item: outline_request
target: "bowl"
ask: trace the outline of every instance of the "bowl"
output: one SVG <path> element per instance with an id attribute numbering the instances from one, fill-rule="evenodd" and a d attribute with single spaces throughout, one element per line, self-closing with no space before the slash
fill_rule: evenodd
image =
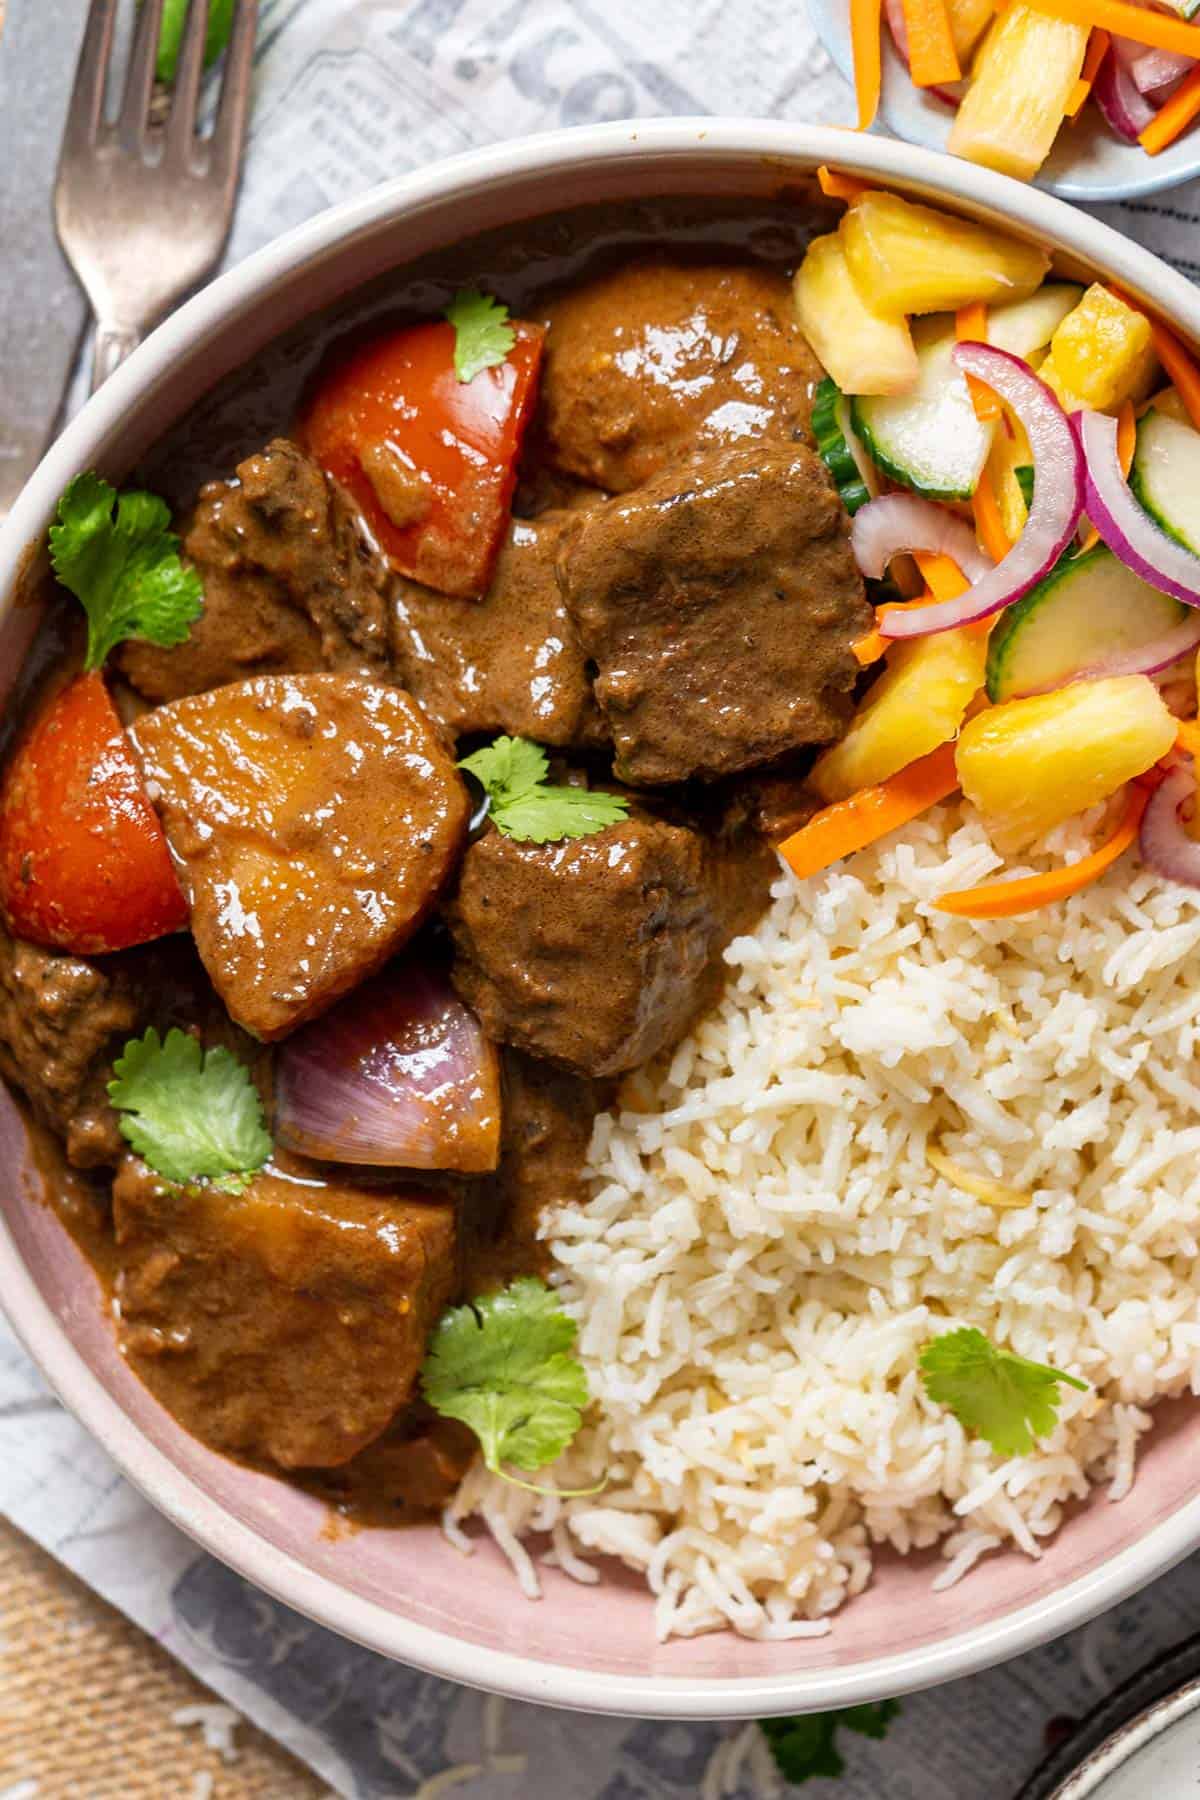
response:
<path id="1" fill-rule="evenodd" d="M 315 1500 L 222 1458 L 182 1433 L 120 1359 L 90 1271 L 51 1211 L 37 1202 L 32 1150 L 13 1102 L 0 1090 L 0 1302 L 49 1383 L 141 1492 L 198 1543 L 287 1604 L 372 1649 L 450 1678 L 530 1700 L 618 1714 L 715 1718 L 751 1717 L 860 1703 L 976 1671 L 1065 1631 L 1131 1593 L 1200 1544 L 1200 1407 L 1164 1407 L 1132 1495 L 1118 1506 L 1100 1497 L 1078 1511 L 1037 1562 L 1015 1552 L 990 1558 L 960 1586 L 931 1592 L 932 1557 L 883 1559 L 875 1579 L 824 1638 L 769 1644 L 722 1633 L 658 1645 L 644 1585 L 618 1566 L 593 1588 L 546 1569 L 544 1599 L 526 1603 L 498 1549 L 481 1540 L 469 1562 L 432 1527 L 331 1535 Z M 157 330 L 87 405 L 44 459 L 0 532 L 0 691 L 12 682 L 36 630 L 36 612 L 13 598 L 69 477 L 93 464 L 118 477 L 210 386 L 282 330 L 375 277 L 481 229 L 587 203 L 674 193 L 750 199 L 802 196 L 816 165 L 828 162 L 1023 234 L 1055 250 L 1074 271 L 1103 273 L 1149 301 L 1200 342 L 1200 295 L 1181 277 L 1111 230 L 1033 187 L 888 139 L 780 123 L 702 119 L 599 125 L 487 148 L 416 173 L 321 215 L 226 274 Z"/>
<path id="2" fill-rule="evenodd" d="M 1152 1661 L 1099 1704 L 1045 1760 L 1015 1800 L 1139 1800 L 1152 1792 L 1158 1800 L 1192 1800 L 1196 1791 L 1196 1770 L 1200 1763 L 1200 1638 L 1193 1637 Z"/>
<path id="3" fill-rule="evenodd" d="M 1035 179 L 1036 185 L 1068 201 L 1099 204 L 1124 201 L 1177 186 L 1200 174 L 1200 130 L 1189 130 L 1156 156 L 1150 156 L 1138 145 L 1118 142 L 1089 106 L 1076 123 L 1062 127 L 1049 157 Z M 883 75 L 879 123 L 901 140 L 930 149 L 945 150 L 954 115 L 950 107 L 930 93 L 914 87 L 885 27 L 883 33 Z M 853 86 L 853 65 L 847 0 L 808 0 L 811 24 L 840 73 Z"/>

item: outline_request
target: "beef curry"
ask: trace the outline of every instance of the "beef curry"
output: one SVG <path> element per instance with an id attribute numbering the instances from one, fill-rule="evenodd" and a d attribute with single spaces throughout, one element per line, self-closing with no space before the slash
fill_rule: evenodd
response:
<path id="1" fill-rule="evenodd" d="M 443 1310 L 542 1269 L 541 1218 L 579 1190 L 591 1124 L 626 1075 L 671 1050 L 720 991 L 723 947 L 761 915 L 777 865 L 771 841 L 809 805 L 802 778 L 814 752 L 845 732 L 859 670 L 852 648 L 872 624 L 837 491 L 812 445 L 809 417 L 820 370 L 796 323 L 788 276 L 807 234 L 796 208 L 745 219 L 693 202 L 620 214 L 582 213 L 469 245 L 405 277 L 405 318 L 394 322 L 395 282 L 345 320 L 299 332 L 209 399 L 138 475 L 171 501 L 179 545 L 173 592 L 195 594 L 186 631 L 133 633 L 82 675 L 79 649 L 59 659 L 17 733 L 0 797 L 0 1066 L 81 1179 L 52 1178 L 49 1193 L 103 1275 L 123 1356 L 175 1418 L 214 1449 L 302 1482 L 359 1517 L 397 1519 L 443 1504 L 471 1458 L 473 1436 L 422 1401 L 418 1373 Z M 229 1113 L 264 1120 L 266 1154 L 238 1180 L 173 1176 L 118 1096 L 134 1083 L 132 1045 L 199 1082 L 201 1048 L 227 1076 Z M 470 766 L 489 752 L 531 760 L 507 804 Z M 64 535 L 53 542 L 59 578 L 73 586 Z"/>

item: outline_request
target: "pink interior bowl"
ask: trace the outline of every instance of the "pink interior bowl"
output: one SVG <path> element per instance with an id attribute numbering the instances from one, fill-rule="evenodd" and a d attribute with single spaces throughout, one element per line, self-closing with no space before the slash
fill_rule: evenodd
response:
<path id="1" fill-rule="evenodd" d="M 785 1644 L 748 1642 L 730 1632 L 656 1645 L 649 1597 L 639 1581 L 616 1565 L 591 1589 L 546 1569 L 544 1599 L 526 1603 L 500 1553 L 482 1540 L 468 1561 L 432 1527 L 331 1536 L 314 1500 L 212 1454 L 175 1426 L 118 1358 L 93 1276 L 52 1214 L 36 1201 L 28 1146 L 16 1110 L 0 1091 L 0 1303 L 47 1379 L 133 1482 L 197 1542 L 284 1602 L 373 1649 L 448 1677 L 527 1699 L 611 1713 L 728 1718 L 844 1706 L 970 1673 L 1065 1631 L 1132 1592 L 1200 1545 L 1200 1407 L 1182 1402 L 1164 1410 L 1130 1498 L 1114 1506 L 1100 1494 L 1074 1515 L 1038 1562 L 1016 1552 L 990 1557 L 958 1587 L 933 1594 L 931 1558 L 883 1558 L 869 1590 L 838 1616 L 827 1638 Z M 585 203 L 670 194 L 774 197 L 827 161 L 1015 230 L 1054 249 L 1080 272 L 1107 275 L 1152 303 L 1200 343 L 1200 295 L 1181 277 L 1111 230 L 1036 189 L 898 142 L 803 126 L 701 119 L 600 126 L 538 137 L 465 155 L 333 209 L 250 259 L 183 308 L 131 357 L 52 448 L 0 533 L 0 692 L 14 679 L 37 620 L 11 598 L 30 545 L 42 540 L 58 496 L 72 474 L 93 464 L 117 477 L 211 385 L 281 331 L 374 277 L 477 231 Z"/>

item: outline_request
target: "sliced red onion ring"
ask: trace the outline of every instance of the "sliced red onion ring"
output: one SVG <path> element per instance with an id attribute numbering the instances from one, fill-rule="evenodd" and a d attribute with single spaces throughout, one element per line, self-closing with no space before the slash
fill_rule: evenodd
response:
<path id="1" fill-rule="evenodd" d="M 968 580 L 975 581 L 992 569 L 992 560 L 979 547 L 972 526 L 944 506 L 911 494 L 894 493 L 876 498 L 859 509 L 854 516 L 851 532 L 851 546 L 861 572 L 872 579 L 881 579 L 892 557 L 917 550 L 948 554 L 956 562 Z"/>
<path id="2" fill-rule="evenodd" d="M 1118 426 L 1116 419 L 1090 410 L 1074 414 L 1074 424 L 1086 463 L 1085 511 L 1105 542 L 1124 563 L 1149 584 L 1188 605 L 1200 606 L 1200 559 L 1161 530 L 1134 497 L 1121 470 L 1117 446 Z"/>
<path id="3" fill-rule="evenodd" d="M 895 610 L 884 613 L 879 627 L 885 637 L 906 639 L 948 629 L 991 615 L 1029 591 L 1049 570 L 1072 538 L 1084 503 L 1084 458 L 1070 423 L 1054 395 L 1021 359 L 991 345 L 964 341 L 952 352 L 958 366 L 987 385 L 1009 406 L 1027 432 L 1036 473 L 1032 500 L 1023 534 L 1001 562 L 982 573 L 960 564 L 973 585 L 955 600 L 908 611 Z M 856 527 L 870 506 L 855 514 Z"/>
<path id="4" fill-rule="evenodd" d="M 1153 110 L 1136 85 L 1131 71 L 1110 47 L 1103 60 L 1093 83 L 1092 94 L 1106 122 L 1115 135 L 1127 143 L 1137 142 L 1141 132 L 1154 116 Z"/>
<path id="5" fill-rule="evenodd" d="M 1189 759 L 1169 772 L 1150 798 L 1141 823 L 1139 841 L 1142 860 L 1158 873 L 1184 886 L 1200 889 L 1200 843 L 1189 834 L 1180 816 L 1181 807 L 1197 793 L 1195 766 Z"/>
<path id="6" fill-rule="evenodd" d="M 409 961 L 392 967 L 286 1041 L 276 1068 L 276 1135 L 281 1146 L 321 1160 L 382 1167 L 479 1173 L 495 1168 L 499 1153 L 500 1101 L 498 1055 L 441 970 Z"/>

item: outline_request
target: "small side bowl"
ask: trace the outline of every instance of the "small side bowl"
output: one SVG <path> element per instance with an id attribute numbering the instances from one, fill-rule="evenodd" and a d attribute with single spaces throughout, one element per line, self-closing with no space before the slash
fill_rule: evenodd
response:
<path id="1" fill-rule="evenodd" d="M 936 1557 L 882 1557 L 870 1588 L 839 1615 L 826 1638 L 754 1643 L 727 1632 L 659 1645 L 645 1584 L 618 1566 L 591 1588 L 548 1568 L 541 1602 L 526 1603 L 496 1546 L 480 1539 L 469 1563 L 433 1526 L 337 1536 L 324 1529 L 324 1509 L 299 1491 L 213 1454 L 178 1428 L 122 1362 L 93 1275 L 52 1212 L 36 1199 L 33 1151 L 14 1105 L 0 1088 L 0 1302 L 44 1376 L 135 1485 L 194 1540 L 288 1605 L 376 1651 L 460 1681 L 534 1701 L 615 1714 L 733 1719 L 852 1705 L 968 1674 L 1063 1632 L 1118 1601 L 1200 1546 L 1200 1407 L 1186 1402 L 1163 1408 L 1131 1496 L 1114 1506 L 1098 1491 L 1035 1562 L 1014 1551 L 990 1558 L 958 1587 L 932 1592 Z M 480 231 L 584 204 L 680 194 L 805 202 L 816 166 L 827 162 L 1049 246 L 1080 273 L 1109 277 L 1162 310 L 1193 343 L 1200 342 L 1200 292 L 1116 232 L 1039 191 L 966 164 L 882 138 L 780 123 L 703 118 L 603 125 L 501 144 L 423 170 L 319 216 L 225 275 L 157 330 L 88 404 L 44 459 L 0 531 L 0 705 L 18 675 L 37 624 L 35 610 L 20 603 L 21 573 L 40 548 L 60 493 L 74 473 L 95 465 L 117 480 L 200 396 L 279 333 L 371 280 Z"/>
<path id="2" fill-rule="evenodd" d="M 1119 142 L 1088 107 L 1077 123 L 1064 125 L 1044 166 L 1035 179 L 1035 185 L 1064 200 L 1093 204 L 1120 202 L 1179 186 L 1200 174 L 1200 126 L 1190 129 L 1154 158 L 1138 146 Z M 900 140 L 927 149 L 945 151 L 954 114 L 950 107 L 929 93 L 914 86 L 883 25 L 883 83 L 878 124 Z M 853 86 L 853 59 L 850 36 L 848 0 L 809 0 L 809 15 L 817 35 L 840 73 Z"/>

